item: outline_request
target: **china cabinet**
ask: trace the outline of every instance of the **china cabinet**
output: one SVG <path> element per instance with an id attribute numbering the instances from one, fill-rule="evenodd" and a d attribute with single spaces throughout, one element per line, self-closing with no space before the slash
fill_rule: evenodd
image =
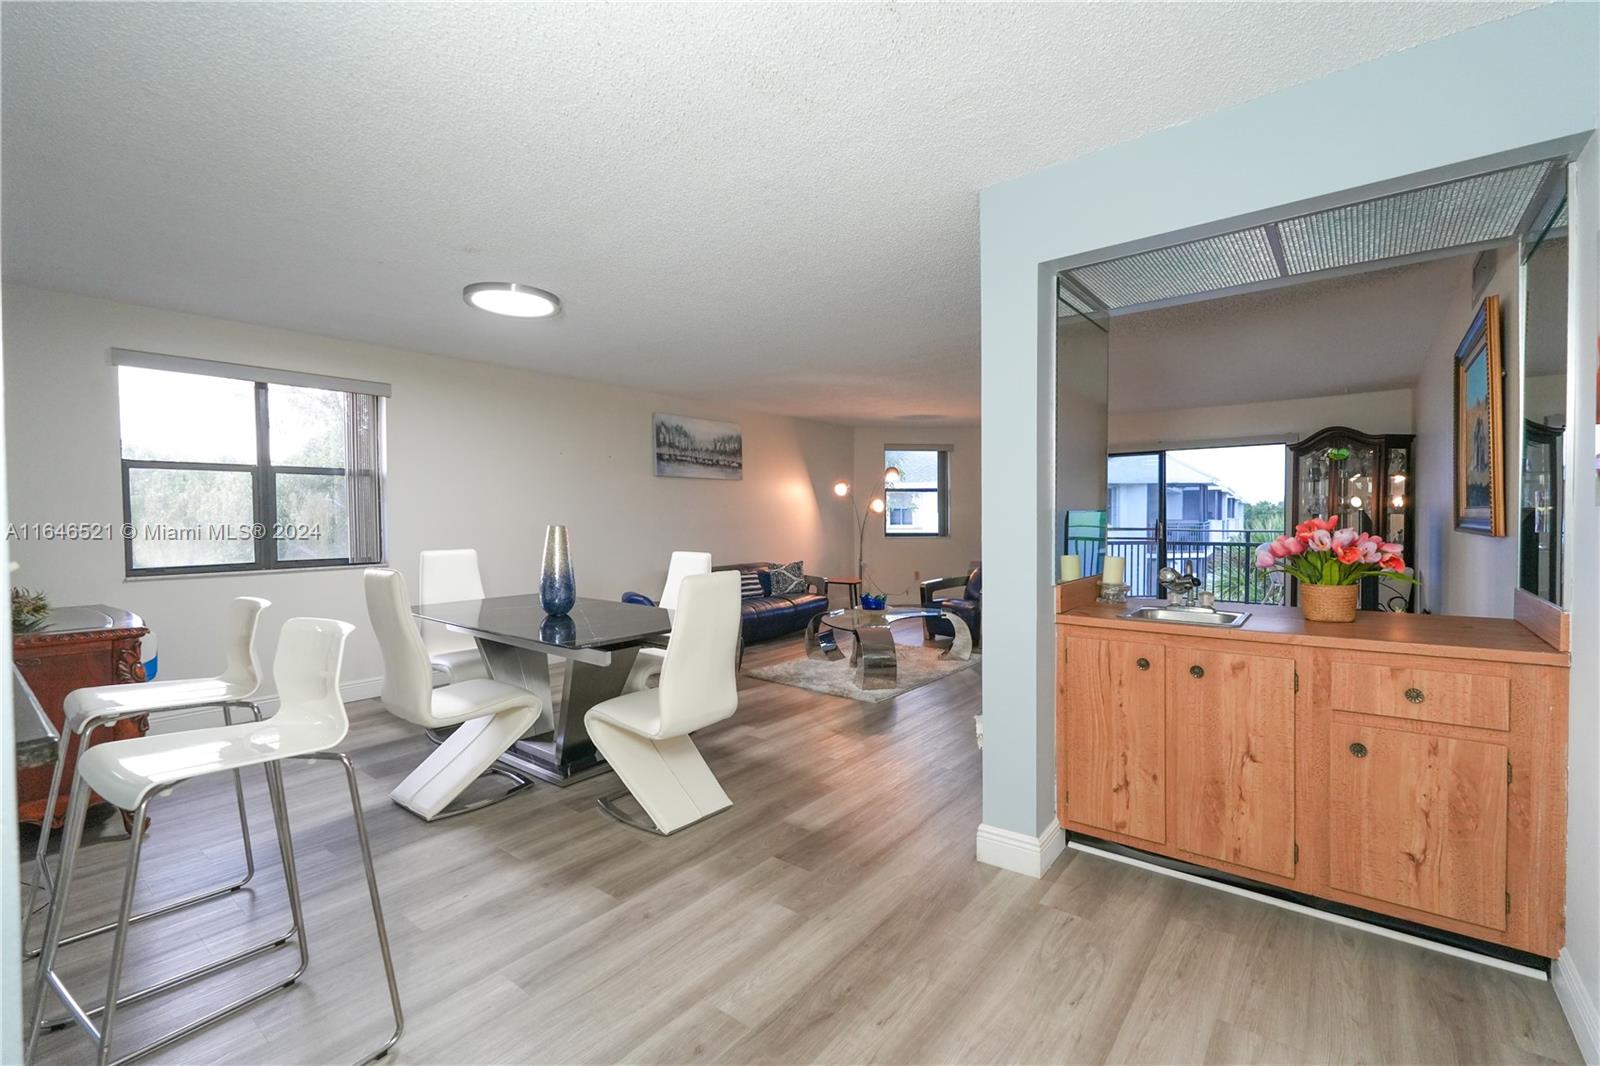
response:
<path id="1" fill-rule="evenodd" d="M 1402 544 L 1407 562 L 1414 560 L 1413 524 L 1414 502 L 1412 494 L 1413 436 L 1402 434 L 1367 435 L 1346 427 L 1329 427 L 1289 447 L 1291 464 L 1291 506 L 1287 524 L 1291 527 L 1312 518 L 1336 517 L 1340 526 L 1384 537 L 1386 541 Z M 1409 584 L 1373 578 L 1363 582 L 1358 606 L 1364 610 L 1411 611 L 1417 601 Z"/>

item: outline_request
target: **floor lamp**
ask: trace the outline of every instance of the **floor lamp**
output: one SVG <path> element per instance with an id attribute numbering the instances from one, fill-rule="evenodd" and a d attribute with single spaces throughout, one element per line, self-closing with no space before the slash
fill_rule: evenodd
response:
<path id="1" fill-rule="evenodd" d="M 858 530 L 857 576 L 860 580 L 863 593 L 867 590 L 864 557 L 864 539 L 866 526 L 872 515 L 883 514 L 886 508 L 884 499 L 880 496 L 873 496 L 861 511 Z M 902 479 L 902 473 L 898 468 L 892 465 L 885 468 L 881 481 L 886 490 Z M 847 481 L 839 480 L 833 487 L 834 494 L 841 498 L 850 497 L 854 509 L 853 487 Z"/>

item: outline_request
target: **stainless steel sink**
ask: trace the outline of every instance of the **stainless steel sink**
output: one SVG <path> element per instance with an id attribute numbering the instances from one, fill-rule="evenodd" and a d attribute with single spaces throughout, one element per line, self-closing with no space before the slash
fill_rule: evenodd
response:
<path id="1" fill-rule="evenodd" d="M 1161 605 L 1149 605 L 1134 608 L 1121 615 L 1124 619 L 1227 628 L 1240 628 L 1250 616 L 1250 612 L 1238 612 L 1205 608 Z"/>

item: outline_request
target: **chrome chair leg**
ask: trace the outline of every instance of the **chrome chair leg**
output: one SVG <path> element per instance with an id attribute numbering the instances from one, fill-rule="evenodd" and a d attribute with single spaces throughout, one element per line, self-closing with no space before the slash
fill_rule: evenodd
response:
<path id="1" fill-rule="evenodd" d="M 304 942 L 304 922 L 297 916 L 295 923 L 282 934 L 223 958 L 183 972 L 118 997 L 116 1007 L 124 1007 L 194 982 L 287 945 L 292 938 Z M 45 1031 L 57 1031 L 77 1021 L 81 1023 L 103 1013 L 105 1004 L 86 1009 L 74 1001 L 68 1004 L 68 1015 L 45 1019 L 43 1025 Z M 155 910 L 130 916 L 128 924 L 174 911 L 195 900 L 177 902 Z M 104 926 L 61 939 L 57 949 L 119 926 L 115 921 Z M 293 867 L 291 854 L 285 867 L 285 883 L 290 893 L 292 915 L 299 897 L 297 878 L 290 884 Z M 287 821 L 278 819 L 279 804 L 274 803 L 273 808 L 280 844 L 288 832 Z M 281 793 L 281 781 L 268 776 L 269 797 Z M 301 968 L 287 981 L 292 984 L 304 972 L 306 961 L 302 946 Z M 173 1036 L 133 1054 L 144 1054 L 177 1038 Z"/>
<path id="2" fill-rule="evenodd" d="M 34 997 L 24 1061 L 32 1062 L 39 1034 L 43 1025 L 47 984 L 53 976 L 53 965 L 59 946 L 61 927 L 77 852 L 86 818 L 88 787 L 82 780 L 76 780 L 73 787 L 63 828 L 62 859 L 49 913 L 35 981 Z M 98 1040 L 99 1032 L 80 1010 L 76 1018 Z"/>
<path id="3" fill-rule="evenodd" d="M 96 1060 L 97 1066 L 107 1066 L 116 1011 L 118 1004 L 117 994 L 126 953 L 126 944 L 143 841 L 148 799 L 140 802 L 135 810 L 130 833 L 129 852 L 109 965 L 109 973 L 102 1020 L 99 1033 Z"/>
<path id="4" fill-rule="evenodd" d="M 646 816 L 633 816 L 623 811 L 616 805 L 618 800 L 631 795 L 627 788 L 596 799 L 597 806 L 607 815 L 618 822 L 635 829 L 659 836 L 667 836 Z"/>
<path id="5" fill-rule="evenodd" d="M 71 739 L 78 736 L 80 752 L 89 733 L 118 719 L 100 718 L 91 720 L 79 734 L 63 729 L 58 748 L 58 755 L 35 859 L 35 874 L 30 888 L 22 934 L 25 961 L 38 957 L 40 948 L 27 948 L 33 917 L 38 910 L 50 910 L 54 887 L 49 872 L 47 851 L 49 842 L 51 817 L 59 791 L 60 781 Z M 130 922 L 138 922 L 168 914 L 188 906 L 208 901 L 240 890 L 252 880 L 256 870 L 240 771 L 234 771 L 236 797 L 247 869 L 242 878 L 132 916 Z M 62 947 L 115 930 L 116 922 L 110 922 L 63 938 Z M 259 707 L 249 701 L 231 701 L 220 705 L 228 725 L 233 723 L 232 708 L 248 707 L 256 721 L 263 719 Z M 45 888 L 47 899 L 42 908 L 36 901 L 41 884 Z M 59 1019 L 45 1024 L 47 1028 L 58 1027 L 70 1019 Z"/>
<path id="6" fill-rule="evenodd" d="M 380 1047 L 359 1061 L 356 1066 L 364 1066 L 385 1057 L 397 1044 L 404 1030 L 404 1019 L 392 953 L 386 930 L 368 832 L 359 796 L 358 782 L 353 763 L 347 754 L 332 751 L 309 754 L 301 757 L 316 760 L 331 760 L 340 762 L 345 771 L 367 885 L 395 1024 L 392 1033 Z"/>

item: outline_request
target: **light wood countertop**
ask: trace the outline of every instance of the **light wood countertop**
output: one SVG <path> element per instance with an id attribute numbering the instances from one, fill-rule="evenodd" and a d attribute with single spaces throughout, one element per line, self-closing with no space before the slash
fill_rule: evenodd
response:
<path id="1" fill-rule="evenodd" d="M 1568 667 L 1570 658 L 1512 619 L 1374 612 L 1361 612 L 1353 623 L 1308 623 L 1297 607 L 1218 603 L 1219 608 L 1251 612 L 1243 626 L 1233 629 L 1124 619 L 1119 616 L 1131 608 L 1161 602 L 1153 599 L 1139 599 L 1120 605 L 1089 604 L 1056 615 L 1058 624 L 1176 636 L 1225 640 L 1229 639 L 1365 651 L 1399 652 L 1438 657 Z"/>

